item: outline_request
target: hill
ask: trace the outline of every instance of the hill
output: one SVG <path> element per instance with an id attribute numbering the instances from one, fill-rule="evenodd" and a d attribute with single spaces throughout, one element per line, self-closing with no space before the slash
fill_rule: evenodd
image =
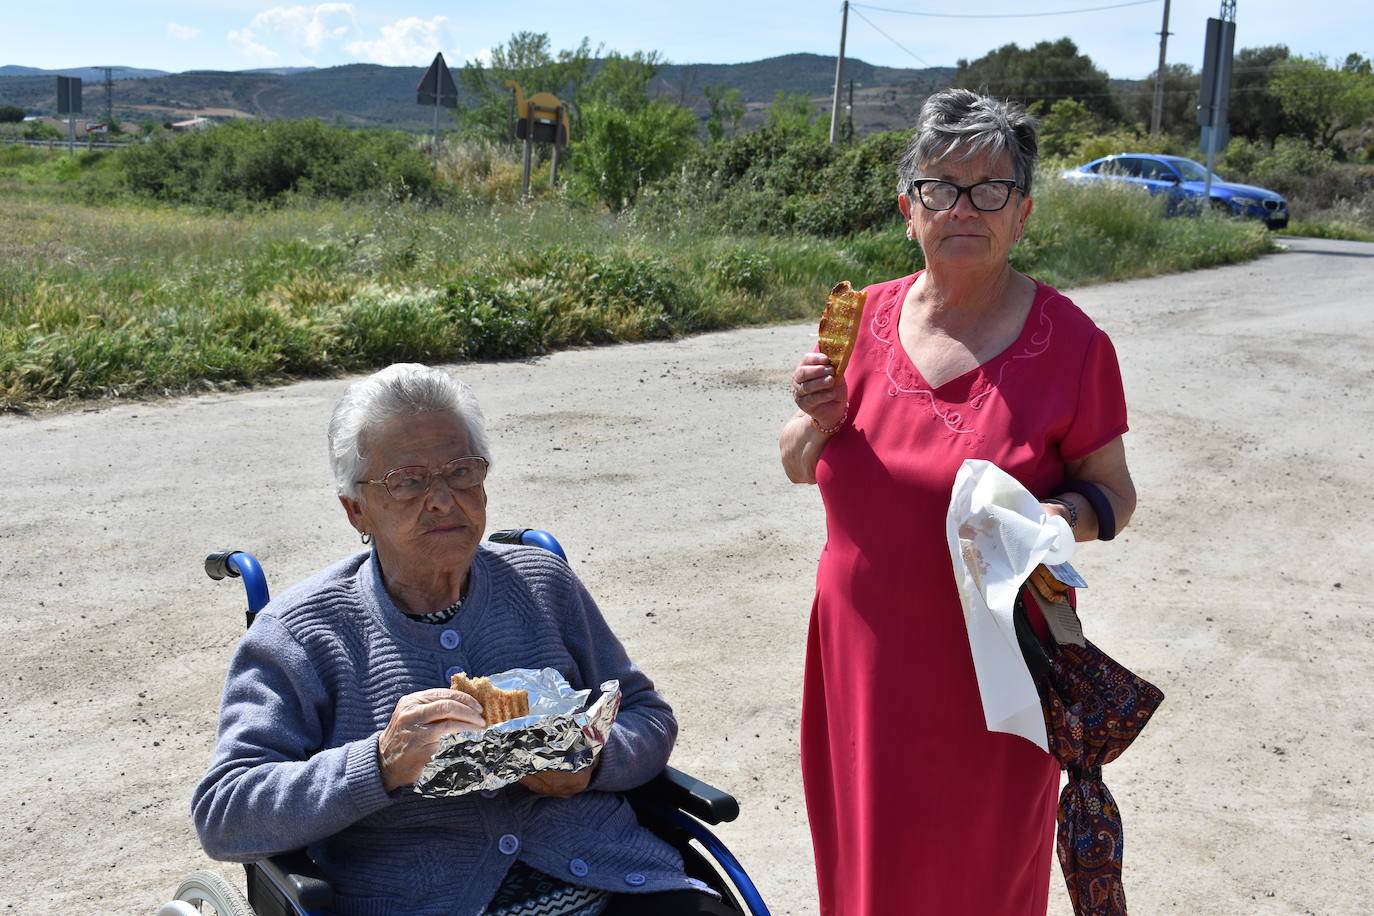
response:
<path id="1" fill-rule="evenodd" d="M 114 116 L 127 121 L 178 121 L 194 116 L 277 118 L 315 117 L 359 126 L 392 127 L 421 131 L 432 125 L 432 111 L 415 104 L 415 89 L 425 68 L 353 64 L 329 68 L 240 71 L 192 71 L 174 74 L 148 70 L 115 71 L 112 98 Z M 706 115 L 705 87 L 738 88 L 746 105 L 745 126 L 755 125 L 779 92 L 812 95 L 814 108 L 828 120 L 835 66 L 834 56 L 795 54 L 738 64 L 676 64 L 664 66 L 653 82 L 653 92 Z M 909 125 L 926 94 L 947 84 L 954 68 L 907 69 L 878 67 L 856 59 L 846 60 L 844 99 L 852 84 L 855 128 L 860 133 Z M 93 67 L 51 72 L 9 65 L 0 69 L 0 105 L 15 105 L 32 114 L 56 114 L 55 75 L 83 76 L 84 108 L 88 114 L 103 113 L 106 101 L 103 69 Z"/>
<path id="2" fill-rule="evenodd" d="M 105 78 L 105 67 L 82 67 L 52 70 L 12 65 L 0 66 L 0 78 L 12 76 L 63 76 L 80 78 L 85 82 L 103 82 Z M 109 68 L 121 79 L 140 79 L 167 75 L 166 71 L 117 66 Z"/>

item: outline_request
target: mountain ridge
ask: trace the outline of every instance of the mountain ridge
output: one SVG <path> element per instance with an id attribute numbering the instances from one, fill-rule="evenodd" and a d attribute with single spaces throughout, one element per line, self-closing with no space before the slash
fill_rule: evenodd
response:
<path id="1" fill-rule="evenodd" d="M 133 68 L 113 69 L 111 101 L 115 118 L 128 121 L 180 121 L 194 116 L 268 118 L 316 117 L 362 127 L 390 127 L 424 132 L 432 126 L 432 109 L 415 104 L 415 88 L 426 68 L 357 63 L 324 68 L 274 68 L 240 71 L 191 70 L 179 73 Z M 703 120 L 709 112 L 703 90 L 712 86 L 738 89 L 746 108 L 743 123 L 747 127 L 759 123 L 779 93 L 811 95 L 813 112 L 828 120 L 834 80 L 835 56 L 799 53 L 734 64 L 664 64 L 649 87 L 653 94 L 693 109 Z M 909 126 L 927 94 L 950 83 L 954 67 L 889 68 L 848 57 L 841 104 L 847 103 L 852 86 L 854 127 L 859 133 Z M 55 75 L 82 77 L 84 114 L 104 116 L 106 103 L 104 67 L 84 67 L 53 70 L 7 65 L 0 68 L 0 105 L 17 105 L 31 114 L 56 114 Z"/>

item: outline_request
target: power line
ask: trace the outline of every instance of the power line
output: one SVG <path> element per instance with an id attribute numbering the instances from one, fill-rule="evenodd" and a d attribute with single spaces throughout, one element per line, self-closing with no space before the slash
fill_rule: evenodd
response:
<path id="1" fill-rule="evenodd" d="M 931 13 L 879 7 L 863 4 L 850 3 L 851 9 L 860 6 L 875 11 L 932 18 L 975 19 L 998 19 L 1046 17 L 1102 11 L 1157 3 L 1161 0 L 1130 0 L 1126 2 L 1096 7 L 1042 12 L 994 14 L 959 14 Z"/>
<path id="2" fill-rule="evenodd" d="M 850 2 L 850 9 L 860 18 L 881 35 L 886 38 L 900 49 L 928 68 L 933 66 L 901 44 L 877 26 L 857 9 L 857 4 Z"/>

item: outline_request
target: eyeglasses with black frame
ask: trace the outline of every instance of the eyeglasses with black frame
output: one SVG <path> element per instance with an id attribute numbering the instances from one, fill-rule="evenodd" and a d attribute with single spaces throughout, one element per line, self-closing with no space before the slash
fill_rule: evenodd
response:
<path id="1" fill-rule="evenodd" d="M 441 479 L 454 491 L 480 486 L 486 478 L 489 465 L 487 459 L 477 456 L 466 456 L 452 459 L 435 472 L 421 466 L 409 466 L 392 469 L 379 479 L 359 480 L 360 484 L 382 485 L 394 500 L 409 501 L 428 493 L 435 478 Z"/>
<path id="2" fill-rule="evenodd" d="M 991 179 L 967 186 L 939 179 L 922 178 L 911 181 L 910 187 L 925 208 L 937 212 L 949 210 L 955 207 L 961 194 L 967 194 L 974 208 L 987 213 L 1002 210 L 1008 202 L 1012 191 L 1025 191 L 1014 179 Z"/>

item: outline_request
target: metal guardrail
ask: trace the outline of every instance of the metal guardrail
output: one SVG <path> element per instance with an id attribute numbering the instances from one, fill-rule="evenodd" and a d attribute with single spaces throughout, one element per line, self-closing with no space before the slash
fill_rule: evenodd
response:
<path id="1" fill-rule="evenodd" d="M 96 141 L 81 139 L 73 141 L 66 139 L 59 139 L 40 140 L 25 138 L 0 137 L 0 142 L 41 147 L 66 147 L 70 145 L 79 146 L 87 149 L 100 148 L 122 148 L 138 141 L 132 139 L 125 141 Z"/>

